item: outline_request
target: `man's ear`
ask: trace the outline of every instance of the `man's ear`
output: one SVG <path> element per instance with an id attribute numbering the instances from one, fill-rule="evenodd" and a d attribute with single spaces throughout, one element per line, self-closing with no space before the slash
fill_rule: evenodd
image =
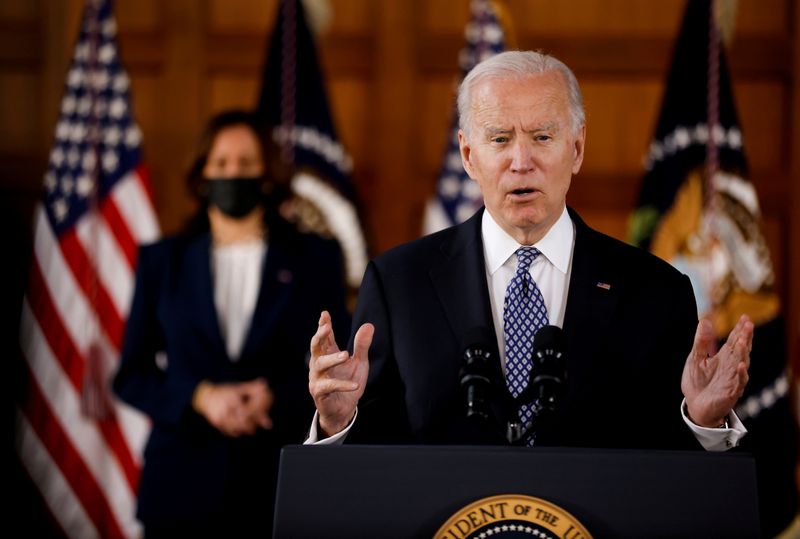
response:
<path id="1" fill-rule="evenodd" d="M 462 130 L 458 130 L 458 134 L 459 148 L 463 166 L 467 174 L 470 178 L 474 178 L 473 173 L 473 164 L 471 161 L 471 147 L 466 136 Z"/>
<path id="2" fill-rule="evenodd" d="M 586 126 L 584 123 L 579 129 L 574 141 L 573 150 L 574 153 L 572 171 L 573 175 L 578 173 L 581 167 L 584 158 L 586 134 Z"/>

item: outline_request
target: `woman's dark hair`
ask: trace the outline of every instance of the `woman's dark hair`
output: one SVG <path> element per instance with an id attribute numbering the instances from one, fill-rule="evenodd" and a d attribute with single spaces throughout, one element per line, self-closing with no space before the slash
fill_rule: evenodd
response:
<path id="1" fill-rule="evenodd" d="M 290 168 L 281 158 L 279 149 L 271 135 L 271 127 L 262 122 L 251 112 L 240 109 L 230 109 L 218 113 L 209 119 L 199 138 L 193 159 L 188 171 L 186 179 L 189 192 L 199 203 L 198 211 L 190 220 L 186 228 L 188 232 L 205 232 L 210 229 L 207 215 L 208 201 L 203 188 L 204 183 L 203 172 L 216 137 L 225 129 L 236 126 L 244 126 L 250 128 L 258 140 L 264 165 L 264 177 L 265 187 L 262 191 L 262 204 L 265 210 L 264 218 L 268 224 L 278 217 L 278 205 L 289 197 Z"/>

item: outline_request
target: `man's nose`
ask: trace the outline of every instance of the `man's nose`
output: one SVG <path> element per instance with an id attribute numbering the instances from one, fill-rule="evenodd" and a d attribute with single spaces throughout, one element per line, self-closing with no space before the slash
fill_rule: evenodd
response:
<path id="1" fill-rule="evenodd" d="M 518 139 L 513 146 L 512 151 L 511 171 L 517 173 L 526 173 L 531 172 L 534 168 L 534 152 L 529 141 Z"/>

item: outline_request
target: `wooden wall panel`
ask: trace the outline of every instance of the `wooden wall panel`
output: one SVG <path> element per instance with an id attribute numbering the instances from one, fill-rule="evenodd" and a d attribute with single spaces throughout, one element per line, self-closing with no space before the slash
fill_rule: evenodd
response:
<path id="1" fill-rule="evenodd" d="M 35 19 L 39 12 L 37 3 L 29 0 L 4 0 L 0 5 L 0 20 L 5 21 L 30 21 Z"/>
<path id="2" fill-rule="evenodd" d="M 36 73 L 26 69 L 10 70 L 0 73 L 0 94 L 3 98 L 0 102 L 0 152 L 7 153 L 26 153 L 38 147 L 40 134 L 38 122 L 34 121 L 39 115 L 37 104 L 41 94 L 41 83 L 40 76 Z"/>
<path id="3" fill-rule="evenodd" d="M 204 108 L 211 114 L 230 108 L 252 109 L 257 103 L 261 87 L 260 79 L 253 77 L 215 75 L 206 82 L 206 96 L 204 100 Z"/>
<path id="4" fill-rule="evenodd" d="M 789 122 L 787 90 L 784 82 L 779 80 L 751 80 L 734 84 L 734 97 L 736 101 L 746 152 L 752 169 L 758 171 L 777 171 L 787 166 L 787 149 L 784 138 L 778 134 L 789 132 Z M 773 179 L 779 182 L 779 177 Z"/>
<path id="5" fill-rule="evenodd" d="M 736 21 L 736 36 L 743 36 L 757 35 L 764 36 L 779 34 L 789 36 L 792 26 L 791 15 L 797 11 L 796 3 L 791 0 L 739 0 Z"/>
<path id="6" fill-rule="evenodd" d="M 427 173 L 431 192 L 435 189 L 436 177 L 442 162 L 444 152 L 447 146 L 451 120 L 455 103 L 455 92 L 456 76 L 432 76 L 426 78 L 420 85 L 419 94 L 421 98 L 415 103 L 417 124 L 414 130 L 414 135 L 421 165 Z"/>
<path id="7" fill-rule="evenodd" d="M 148 30 L 152 31 L 160 27 L 162 21 L 160 7 L 161 0 L 117 0 L 115 3 L 115 15 L 119 32 L 124 33 L 134 31 Z"/>
<path id="8" fill-rule="evenodd" d="M 328 5 L 329 32 L 334 33 L 342 33 L 347 34 L 351 33 L 376 32 L 375 22 L 382 8 L 382 2 L 376 2 L 372 0 L 331 0 L 327 2 L 318 0 L 311 0 L 308 5 Z M 417 9 L 412 0 L 405 3 L 405 9 L 410 10 Z"/>
<path id="9" fill-rule="evenodd" d="M 661 35 L 671 37 L 678 25 L 683 4 L 683 0 L 663 0 L 656 2 L 642 2 L 635 0 L 581 0 L 573 2 L 564 2 L 557 0 L 508 0 L 517 32 L 535 35 L 550 35 L 561 36 L 582 35 L 623 36 L 627 37 Z"/>
<path id="10" fill-rule="evenodd" d="M 369 168 L 374 168 L 375 164 L 372 159 L 374 147 L 374 134 L 371 130 L 370 120 L 373 109 L 371 105 L 371 87 L 367 81 L 354 77 L 338 77 L 330 81 L 327 87 L 328 98 L 332 111 L 332 117 L 340 141 L 352 158 L 355 163 L 362 163 Z"/>
<path id="11" fill-rule="evenodd" d="M 251 0 L 208 0 L 208 20 L 210 29 L 225 31 L 233 30 L 263 33 L 271 31 L 273 26 L 278 2 L 274 0 L 255 1 Z M 306 10 L 311 25 L 334 33 L 347 33 L 371 31 L 374 21 L 374 10 L 380 9 L 380 3 L 369 0 L 311 0 L 307 3 L 312 9 Z"/>
<path id="12" fill-rule="evenodd" d="M 645 80 L 601 80 L 591 79 L 582 85 L 587 116 L 587 134 L 586 157 L 580 174 L 586 175 L 597 174 L 607 175 L 618 173 L 634 176 L 641 175 L 643 158 L 649 146 L 661 102 L 663 90 L 660 82 Z"/>
<path id="13" fill-rule="evenodd" d="M 428 2 L 421 2 L 419 6 L 419 24 L 422 32 L 437 33 L 456 33 L 461 36 L 463 36 L 465 25 L 469 18 L 469 2 L 452 2 L 445 0 L 433 0 Z"/>
<path id="14" fill-rule="evenodd" d="M 151 138 L 155 138 L 162 120 L 160 103 L 158 98 L 161 89 L 160 76 L 156 74 L 139 73 L 129 73 L 131 80 L 130 92 L 132 100 L 132 113 L 143 133 L 143 140 L 142 145 L 145 151 L 151 146 L 156 145 L 149 140 L 146 135 L 151 134 Z"/>
<path id="15" fill-rule="evenodd" d="M 790 158 L 785 165 L 789 168 L 788 184 L 789 183 L 788 195 L 785 199 L 791 209 L 789 221 L 788 241 L 782 245 L 786 253 L 788 273 L 787 285 L 789 301 L 787 309 L 788 315 L 787 325 L 789 338 L 790 362 L 793 369 L 795 383 L 791 388 L 795 397 L 797 417 L 800 417 L 800 248 L 800 211 L 796 211 L 800 204 L 800 10 L 795 2 L 792 2 L 793 10 L 787 18 L 787 22 L 793 30 L 789 47 L 793 54 L 791 66 L 791 75 L 787 77 L 787 84 L 791 86 L 790 109 L 791 126 L 789 132 L 785 134 Z M 800 483 L 800 471 L 797 479 Z"/>
<path id="16" fill-rule="evenodd" d="M 582 217 L 588 225 L 598 230 L 602 230 L 607 234 L 624 241 L 627 235 L 627 225 L 628 221 L 627 216 L 619 212 L 587 207 L 586 209 L 578 208 Z"/>
<path id="17" fill-rule="evenodd" d="M 255 1 L 251 0 L 208 0 L 207 21 L 209 30 L 242 30 L 264 32 L 271 30 L 278 2 L 274 0 Z"/>
<path id="18" fill-rule="evenodd" d="M 334 117 L 342 141 L 354 159 L 354 178 L 366 211 L 373 254 L 419 235 L 423 207 L 434 190 L 449 124 L 458 56 L 469 11 L 469 0 L 309 0 L 318 6 L 328 4 L 317 45 Z M 585 94 L 589 123 L 586 162 L 570 193 L 570 201 L 595 226 L 617 237 L 624 237 L 641 178 L 641 162 L 652 135 L 661 101 L 664 81 L 685 1 L 597 0 L 505 0 L 519 45 L 553 52 L 576 70 Z M 183 186 L 183 175 L 200 127 L 209 115 L 226 107 L 254 105 L 278 0 L 116 0 L 116 10 L 123 62 L 131 76 L 135 113 L 144 133 L 145 155 L 152 171 L 158 212 L 164 232 L 174 232 L 193 208 Z M 785 298 L 800 304 L 799 286 L 788 281 L 797 271 L 791 247 L 800 241 L 792 204 L 798 204 L 797 156 L 798 61 L 797 3 L 790 0 L 739 0 L 736 33 L 728 53 L 753 181 L 761 199 L 767 235 Z M 37 196 L 84 0 L 4 0 L 0 10 L 0 188 L 31 205 Z M 792 325 L 797 326 L 800 307 L 791 306 Z"/>

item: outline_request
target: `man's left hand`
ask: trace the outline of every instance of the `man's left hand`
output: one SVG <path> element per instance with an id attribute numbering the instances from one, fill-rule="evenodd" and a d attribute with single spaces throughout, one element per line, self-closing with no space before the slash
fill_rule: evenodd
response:
<path id="1" fill-rule="evenodd" d="M 686 399 L 689 419 L 698 426 L 711 428 L 723 425 L 729 413 L 743 393 L 749 378 L 748 373 L 754 326 L 746 315 L 742 315 L 728 337 L 727 341 L 717 353 L 713 355 L 716 339 L 711 322 L 706 319 L 701 320 L 698 325 L 692 349 L 686 361 L 682 377 L 681 388 Z"/>

